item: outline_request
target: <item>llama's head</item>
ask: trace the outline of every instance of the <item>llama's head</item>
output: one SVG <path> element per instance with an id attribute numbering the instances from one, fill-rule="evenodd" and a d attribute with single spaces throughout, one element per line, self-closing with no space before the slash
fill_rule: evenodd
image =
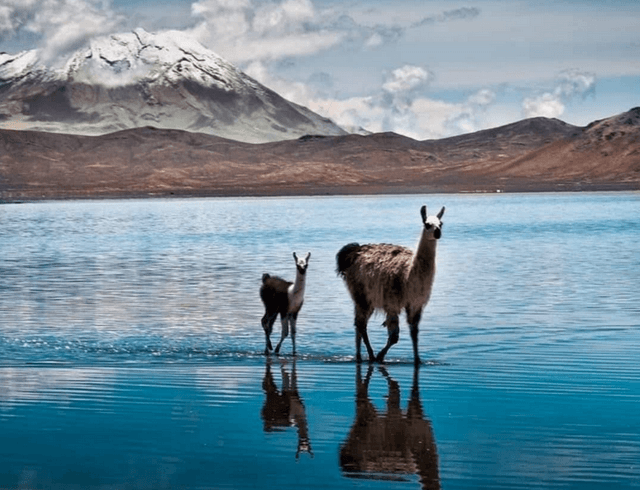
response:
<path id="1" fill-rule="evenodd" d="M 423 205 L 420 210 L 422 219 L 423 220 L 425 232 L 428 233 L 428 238 L 434 239 L 436 240 L 440 238 L 442 233 L 442 225 L 443 227 L 442 217 L 445 211 L 444 205 L 437 215 L 433 216 L 427 216 L 427 208 Z"/>
<path id="2" fill-rule="evenodd" d="M 310 252 L 308 252 L 305 258 L 299 258 L 295 252 L 293 252 L 293 256 L 296 264 L 297 269 L 300 274 L 305 274 L 308 266 L 308 262 L 311 256 Z"/>

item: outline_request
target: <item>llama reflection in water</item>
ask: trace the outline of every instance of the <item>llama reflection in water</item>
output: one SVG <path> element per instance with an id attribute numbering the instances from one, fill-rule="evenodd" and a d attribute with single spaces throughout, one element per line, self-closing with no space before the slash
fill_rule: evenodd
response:
<path id="1" fill-rule="evenodd" d="M 440 489 L 437 449 L 430 421 L 425 417 L 419 397 L 418 368 L 414 370 L 411 394 L 405 413 L 400 406 L 400 388 L 398 383 L 390 377 L 383 367 L 378 368 L 388 382 L 389 393 L 386 413 L 380 414 L 369 398 L 368 387 L 374 369 L 370 365 L 366 377 L 362 381 L 361 366 L 356 366 L 356 417 L 348 437 L 341 447 L 340 454 L 340 466 L 347 477 L 379 479 L 402 479 L 402 475 L 417 474 L 423 489 Z"/>
<path id="2" fill-rule="evenodd" d="M 280 367 L 282 379 L 282 389 L 278 390 L 271 369 L 272 361 L 269 357 L 266 362 L 266 369 L 263 381 L 263 387 L 266 397 L 261 413 L 264 425 L 264 432 L 271 432 L 282 431 L 289 427 L 297 427 L 298 441 L 296 455 L 296 460 L 303 453 L 308 453 L 313 457 L 309 435 L 305 407 L 298 391 L 295 359 L 293 363 L 291 373 L 286 370 L 284 361 L 280 361 Z"/>

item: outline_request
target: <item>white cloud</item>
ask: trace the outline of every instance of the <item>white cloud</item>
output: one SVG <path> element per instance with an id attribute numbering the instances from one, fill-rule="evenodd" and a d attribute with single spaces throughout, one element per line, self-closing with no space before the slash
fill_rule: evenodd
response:
<path id="1" fill-rule="evenodd" d="M 483 129 L 483 122 L 480 117 L 489 106 L 494 103 L 496 96 L 494 92 L 484 89 L 472 94 L 462 103 L 454 104 L 426 97 L 424 93 L 434 76 L 427 68 L 411 65 L 405 65 L 386 74 L 377 92 L 369 95 L 344 98 L 340 98 L 322 95 L 312 88 L 312 84 L 291 81 L 272 75 L 267 65 L 261 62 L 254 62 L 245 70 L 248 74 L 286 98 L 329 118 L 342 127 L 350 131 L 362 129 L 373 132 L 394 132 L 419 140 L 440 138 Z"/>
<path id="2" fill-rule="evenodd" d="M 463 103 L 457 105 L 457 109 L 448 116 L 446 123 L 446 127 L 450 135 L 468 133 L 482 129 L 486 126 L 479 120 L 489 106 L 493 104 L 496 98 L 496 94 L 492 90 L 486 89 L 481 89 L 467 98 Z"/>
<path id="3" fill-rule="evenodd" d="M 232 42 L 236 39 L 240 39 L 250 30 L 250 22 L 246 14 L 251 5 L 249 0 L 204 0 L 192 4 L 192 14 L 197 18 L 202 18 L 202 23 L 196 27 L 196 31 L 202 39 L 210 35 L 211 39 L 217 38 L 217 42 L 211 43 L 217 49 L 221 49 L 216 45 Z"/>
<path id="4" fill-rule="evenodd" d="M 247 64 L 257 61 L 268 61 L 314 54 L 339 45 L 343 39 L 344 33 L 337 29 L 330 29 L 323 24 L 324 15 L 316 9 L 310 0 L 287 0 L 277 3 L 258 4 L 251 0 L 241 0 L 237 2 L 226 0 L 202 0 L 192 5 L 192 13 L 199 23 L 191 30 L 196 38 L 236 64 Z"/>
<path id="5" fill-rule="evenodd" d="M 286 99 L 308 107 L 316 97 L 315 93 L 307 84 L 300 82 L 294 82 L 272 75 L 269 69 L 265 63 L 258 61 L 249 64 L 244 71 L 250 76 L 257 80 L 264 85 L 268 87 Z"/>
<path id="6" fill-rule="evenodd" d="M 462 8 L 445 11 L 437 15 L 427 16 L 412 24 L 411 27 L 415 28 L 433 24 L 447 22 L 457 20 L 466 20 L 475 18 L 480 15 L 480 10 L 474 7 L 464 7 Z"/>
<path id="7" fill-rule="evenodd" d="M 528 97 L 523 100 L 522 106 L 522 110 L 524 117 L 540 117 L 557 118 L 563 115 L 565 111 L 566 104 L 576 97 L 585 97 L 595 92 L 596 78 L 596 74 L 575 70 L 565 70 L 558 75 L 553 89 L 533 97 Z"/>
<path id="8" fill-rule="evenodd" d="M 350 131 L 356 131 L 363 129 L 374 132 L 380 132 L 384 131 L 383 124 L 387 111 L 376 102 L 373 96 L 364 96 L 362 97 L 353 97 L 345 99 L 339 99 L 321 98 L 310 101 L 310 108 L 316 112 L 329 118 L 342 127 Z"/>
<path id="9" fill-rule="evenodd" d="M 523 113 L 526 118 L 537 117 L 557 118 L 563 114 L 565 109 L 565 106 L 557 95 L 553 93 L 544 93 L 544 94 L 531 98 L 525 98 L 522 105 Z"/>
<path id="10" fill-rule="evenodd" d="M 199 0 L 192 4 L 191 12 L 197 24 L 191 30 L 198 40 L 234 63 L 242 65 L 258 61 L 276 61 L 285 58 L 311 55 L 339 47 L 350 49 L 377 49 L 386 44 L 397 42 L 410 29 L 416 26 L 415 19 L 399 24 L 391 20 L 374 24 L 355 21 L 345 6 L 317 6 L 310 0 L 237 0 Z M 443 23 L 479 16 L 479 10 L 474 8 L 463 8 L 444 12 L 418 21 L 426 23 Z"/>
<path id="11" fill-rule="evenodd" d="M 340 101 L 333 104 L 333 113 L 330 117 L 343 126 L 347 120 L 354 126 L 361 126 L 374 132 L 391 131 L 419 140 L 441 138 L 476 131 L 487 127 L 481 116 L 495 100 L 495 94 L 489 90 L 483 89 L 472 95 L 462 103 L 452 103 L 421 95 L 406 100 L 400 105 L 388 105 L 380 103 L 380 99 L 375 97 L 351 99 L 347 101 Z M 319 113 L 327 115 L 322 107 L 316 107 Z M 340 112 L 345 107 L 347 111 Z"/>
<path id="12" fill-rule="evenodd" d="M 308 0 L 286 0 L 279 4 L 270 4 L 260 7 L 256 10 L 252 25 L 253 29 L 257 34 L 265 36 L 281 35 L 293 32 L 304 32 L 305 23 L 313 22 L 316 14 L 313 4 Z"/>
<path id="13" fill-rule="evenodd" d="M 596 78 L 595 74 L 572 69 L 573 70 L 565 70 L 558 75 L 558 80 L 559 84 L 558 89 L 563 97 L 571 98 L 575 96 L 585 97 L 595 91 Z"/>
<path id="14" fill-rule="evenodd" d="M 417 132 L 419 136 L 415 139 L 437 139 L 458 134 L 459 132 L 452 132 L 451 125 L 451 121 L 456 119 L 462 109 L 461 104 L 453 104 L 440 100 L 436 100 L 428 98 L 418 98 L 412 104 L 412 111 L 418 116 L 418 125 Z M 474 130 L 481 128 L 472 128 Z"/>
<path id="15" fill-rule="evenodd" d="M 9 39 L 23 31 L 37 35 L 40 39 L 39 55 L 43 62 L 52 62 L 87 43 L 93 36 L 108 34 L 121 25 L 123 18 L 115 13 L 110 7 L 110 3 L 102 0 L 5 0 L 0 8 L 0 38 Z"/>
<path id="16" fill-rule="evenodd" d="M 373 49 L 378 47 L 384 44 L 384 39 L 381 35 L 380 33 L 374 32 L 365 42 L 364 46 L 368 49 Z"/>
<path id="17" fill-rule="evenodd" d="M 467 103 L 472 106 L 483 107 L 488 105 L 494 102 L 496 98 L 496 93 L 488 89 L 482 89 L 477 92 L 471 95 L 468 99 Z"/>
<path id="18" fill-rule="evenodd" d="M 16 35 L 35 14 L 36 9 L 39 2 L 38 0 L 4 0 L 0 6 L 0 40 L 9 39 Z"/>
<path id="19" fill-rule="evenodd" d="M 403 67 L 393 70 L 387 77 L 382 86 L 383 90 L 392 94 L 398 94 L 407 93 L 417 89 L 424 88 L 434 76 L 429 71 L 421 67 L 413 65 L 404 65 Z"/>

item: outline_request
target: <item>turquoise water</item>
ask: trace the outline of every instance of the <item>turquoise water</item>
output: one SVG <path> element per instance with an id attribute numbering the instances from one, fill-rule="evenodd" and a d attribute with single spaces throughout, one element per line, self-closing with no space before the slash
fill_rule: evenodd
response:
<path id="1" fill-rule="evenodd" d="M 582 193 L 241 199 L 148 200 L 26 203 L 0 206 L 0 488 L 284 488 L 314 487 L 357 488 L 640 488 L 640 193 Z M 422 203 L 433 212 L 446 205 L 434 292 L 421 322 L 420 351 L 425 364 L 414 373 L 410 338 L 403 319 L 399 343 L 392 347 L 383 368 L 354 363 L 353 305 L 335 271 L 335 254 L 346 242 L 391 242 L 413 247 L 418 241 Z M 284 342 L 281 358 L 265 359 L 258 288 L 263 271 L 294 278 L 293 251 L 311 254 L 304 306 L 298 319 L 297 360 L 290 357 L 291 342 Z M 370 341 L 377 352 L 387 337 L 380 314 L 369 322 Z"/>

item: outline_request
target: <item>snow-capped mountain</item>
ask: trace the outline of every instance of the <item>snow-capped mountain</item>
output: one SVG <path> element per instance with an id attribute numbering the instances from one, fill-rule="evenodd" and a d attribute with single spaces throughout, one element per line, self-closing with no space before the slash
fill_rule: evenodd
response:
<path id="1" fill-rule="evenodd" d="M 188 36 L 174 30 L 154 34 L 138 29 L 133 32 L 114 35 L 93 40 L 90 46 L 75 53 L 61 69 L 49 69 L 39 63 L 36 50 L 13 55 L 0 52 L 0 128 L 97 135 L 137 127 L 150 126 L 199 132 L 251 143 L 293 139 L 306 134 L 338 135 L 346 132 L 329 120 L 276 94 Z"/>

